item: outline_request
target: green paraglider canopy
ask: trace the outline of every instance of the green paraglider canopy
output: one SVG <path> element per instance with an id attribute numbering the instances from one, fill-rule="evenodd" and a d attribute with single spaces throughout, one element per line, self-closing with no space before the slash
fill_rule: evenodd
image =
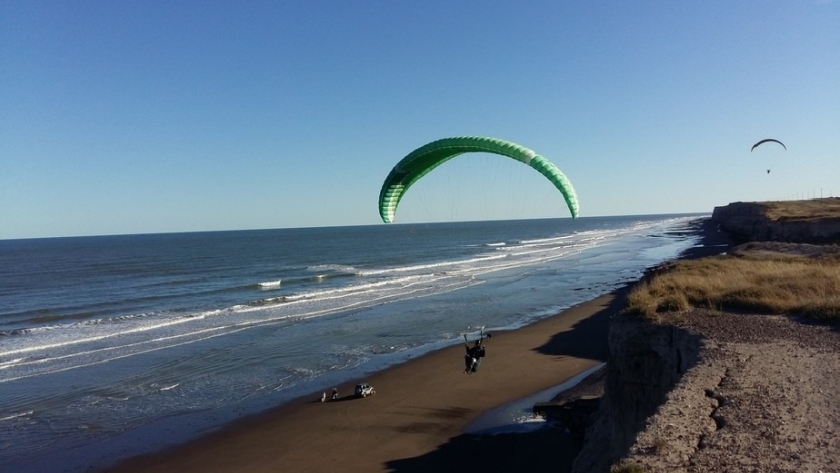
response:
<path id="1" fill-rule="evenodd" d="M 441 164 L 461 154 L 471 152 L 482 152 L 496 154 L 514 159 L 530 166 L 547 178 L 562 194 L 573 218 L 578 217 L 579 207 L 577 195 L 570 181 L 552 162 L 527 148 L 512 142 L 488 137 L 467 136 L 446 138 L 431 142 L 411 152 L 396 165 L 385 180 L 380 192 L 379 203 L 380 216 L 385 223 L 393 222 L 397 207 L 401 199 L 410 186 Z"/>

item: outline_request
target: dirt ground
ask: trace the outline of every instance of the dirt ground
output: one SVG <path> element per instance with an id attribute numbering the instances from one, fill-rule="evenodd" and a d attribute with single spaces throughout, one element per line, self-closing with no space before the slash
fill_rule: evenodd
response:
<path id="1" fill-rule="evenodd" d="M 694 311 L 686 319 L 685 328 L 703 333 L 705 339 L 699 363 L 687 372 L 639 436 L 623 462 L 644 466 L 646 472 L 840 472 L 840 329 L 812 324 L 782 316 L 748 315 Z"/>

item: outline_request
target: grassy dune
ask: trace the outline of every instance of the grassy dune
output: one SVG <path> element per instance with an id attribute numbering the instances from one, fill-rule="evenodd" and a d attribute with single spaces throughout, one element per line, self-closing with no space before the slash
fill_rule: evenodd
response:
<path id="1" fill-rule="evenodd" d="M 693 260 L 681 260 L 666 265 L 630 292 L 625 312 L 657 320 L 667 314 L 672 317 L 693 308 L 749 313 L 802 315 L 828 322 L 840 322 L 840 247 L 775 243 L 748 243 L 737 247 L 730 254 Z"/>

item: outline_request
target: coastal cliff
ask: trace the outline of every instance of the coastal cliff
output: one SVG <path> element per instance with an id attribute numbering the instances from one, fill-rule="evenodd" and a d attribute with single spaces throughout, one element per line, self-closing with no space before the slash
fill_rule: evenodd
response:
<path id="1" fill-rule="evenodd" d="M 696 364 L 700 347 L 700 337 L 676 326 L 654 324 L 641 319 L 629 317 L 617 317 L 612 320 L 609 335 L 610 361 L 607 365 L 604 395 L 587 434 L 585 447 L 574 463 L 573 472 L 603 472 L 608 470 L 609 466 L 626 454 L 634 442 L 638 433 L 644 429 L 646 419 L 655 413 L 669 392 L 687 370 Z"/>
<path id="2" fill-rule="evenodd" d="M 620 314 L 611 318 L 608 340 L 610 353 L 603 396 L 586 432 L 583 449 L 575 460 L 572 471 L 578 473 L 650 471 L 840 471 L 840 408 L 832 396 L 840 390 L 840 333 L 831 327 L 802 323 L 793 316 L 760 314 L 754 315 L 694 307 L 657 320 Z M 772 203 L 737 203 L 715 208 L 713 216 L 706 223 L 703 250 L 688 256 L 697 257 L 738 250 L 720 242 L 721 236 L 730 236 L 733 242 L 766 241 L 798 243 L 840 243 L 840 198 L 787 203 L 783 213 Z M 803 254 L 814 254 L 815 245 L 790 245 Z M 824 246 L 835 259 L 840 249 L 835 245 Z M 708 239 L 718 228 L 717 242 Z M 780 246 L 776 242 L 765 245 L 766 249 Z"/>
<path id="3" fill-rule="evenodd" d="M 699 334 L 671 324 L 659 324 L 640 318 L 615 315 L 610 319 L 608 338 L 610 359 L 605 368 L 606 374 L 601 401 L 586 431 L 582 450 L 575 460 L 572 471 L 576 473 L 606 472 L 631 449 L 639 433 L 645 429 L 646 422 L 665 401 L 668 394 L 681 379 L 685 373 L 699 362 L 703 339 Z M 723 253 L 732 246 L 732 241 L 728 233 L 720 231 L 718 222 L 708 219 L 699 223 L 697 230 L 701 236 L 701 244 L 686 251 L 681 258 L 692 259 Z"/>
<path id="4" fill-rule="evenodd" d="M 728 232 L 737 242 L 756 241 L 771 241 L 820 244 L 840 242 L 840 198 L 826 198 L 806 201 L 784 202 L 785 212 L 780 211 L 781 202 L 737 202 L 715 208 L 711 220 L 718 224 L 722 230 Z"/>

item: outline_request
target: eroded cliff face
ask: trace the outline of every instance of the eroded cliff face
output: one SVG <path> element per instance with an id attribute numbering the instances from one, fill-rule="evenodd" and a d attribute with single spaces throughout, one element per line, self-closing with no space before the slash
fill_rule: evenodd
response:
<path id="1" fill-rule="evenodd" d="M 675 326 L 658 324 L 642 319 L 617 315 L 611 321 L 609 333 L 609 345 L 611 356 L 607 369 L 606 389 L 599 408 L 587 433 L 583 450 L 574 463 L 573 472 L 585 473 L 608 471 L 610 465 L 622 457 L 633 443 L 639 431 L 643 429 L 647 418 L 654 414 L 669 392 L 687 370 L 697 362 L 701 341 L 699 337 Z"/>
<path id="2" fill-rule="evenodd" d="M 573 471 L 599 473 L 609 471 L 611 465 L 619 465 L 619 471 L 642 471 L 650 473 L 687 473 L 729 471 L 840 472 L 840 403 L 836 403 L 836 393 L 840 391 L 840 333 L 833 326 L 804 323 L 794 318 L 778 315 L 729 313 L 695 309 L 674 332 L 674 342 L 693 351 L 699 346 L 693 366 L 671 366 L 667 359 L 649 365 L 655 370 L 661 370 L 661 382 L 668 383 L 675 374 L 679 380 L 671 388 L 643 376 L 641 386 L 631 380 L 608 385 L 598 422 L 589 429 L 586 447 L 574 464 Z M 643 366 L 635 358 L 656 359 L 643 354 L 648 343 L 615 333 L 610 337 L 620 344 L 642 342 L 640 346 L 625 353 L 631 360 L 616 359 L 609 361 L 618 368 Z M 656 333 L 653 344 L 661 355 L 675 358 L 687 355 L 684 349 L 662 350 L 668 330 L 631 327 L 629 333 Z M 639 404 L 639 395 L 662 402 L 647 416 L 650 405 Z M 619 315 L 621 325 L 629 321 Z"/>
<path id="3" fill-rule="evenodd" d="M 733 238 L 741 242 L 750 241 L 775 241 L 801 243 L 840 243 L 840 218 L 828 215 L 815 217 L 801 218 L 794 216 L 776 218 L 772 216 L 772 203 L 752 202 L 738 202 L 714 208 L 712 221 L 718 224 L 721 229 L 731 234 Z M 818 199 L 836 205 L 835 199 Z"/>

